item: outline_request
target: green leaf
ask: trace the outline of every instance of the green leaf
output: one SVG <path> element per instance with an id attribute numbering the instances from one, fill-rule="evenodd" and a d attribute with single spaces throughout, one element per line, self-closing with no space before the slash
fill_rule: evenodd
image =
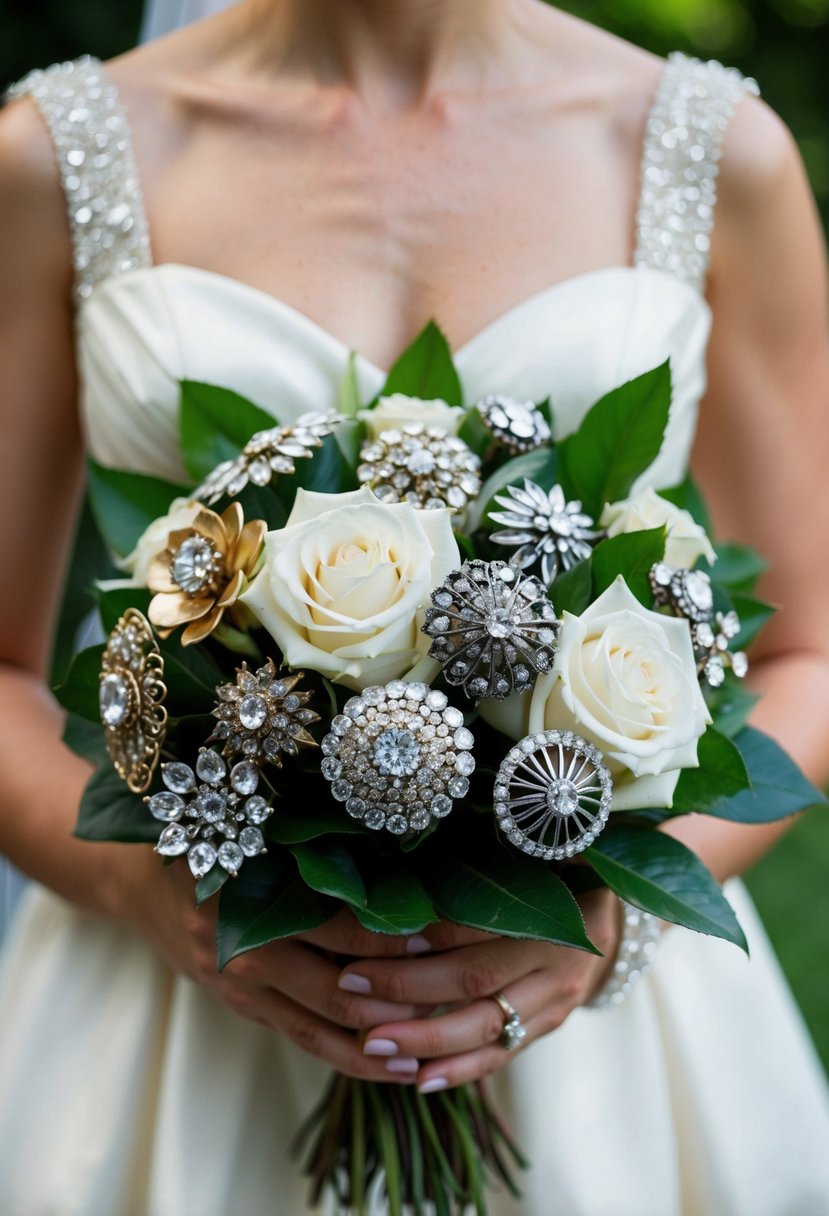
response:
<path id="1" fill-rule="evenodd" d="M 461 384 L 454 366 L 450 348 L 445 337 L 435 322 L 430 320 L 413 342 L 401 355 L 393 365 L 381 392 L 383 396 L 399 393 L 427 400 L 442 399 L 450 405 L 463 405 L 463 396 Z"/>
<path id="2" fill-rule="evenodd" d="M 732 739 L 746 724 L 752 709 L 759 699 L 759 695 L 750 691 L 743 681 L 734 676 L 732 672 L 726 671 L 723 684 L 715 690 L 706 684 L 704 694 L 716 728 L 721 733 Z"/>
<path id="3" fill-rule="evenodd" d="M 747 648 L 760 632 L 764 626 L 777 611 L 775 607 L 753 597 L 735 593 L 731 598 L 732 606 L 739 616 L 741 628 L 738 634 L 729 644 L 729 648 L 733 651 Z"/>
<path id="4" fill-rule="evenodd" d="M 285 526 L 288 512 L 274 485 L 259 487 L 249 482 L 236 498 L 243 510 L 245 521 L 259 519 L 264 520 L 269 531 L 280 529 Z"/>
<path id="5" fill-rule="evenodd" d="M 356 370 L 356 352 L 352 350 L 349 353 L 345 372 L 338 388 L 337 403 L 339 412 L 353 418 L 362 407 L 362 402 Z"/>
<path id="6" fill-rule="evenodd" d="M 221 889 L 231 876 L 217 862 L 208 873 L 198 880 L 195 891 L 196 902 L 199 907 Z"/>
<path id="7" fill-rule="evenodd" d="M 331 494 L 337 494 L 357 488 L 358 483 L 354 469 L 348 462 L 335 436 L 331 434 L 324 439 L 320 448 L 314 450 L 311 459 L 296 459 L 296 473 L 278 483 L 280 491 L 287 496 L 287 506 L 293 505 L 297 488 Z"/>
<path id="8" fill-rule="evenodd" d="M 716 807 L 713 813 L 718 817 L 737 822 L 758 824 L 773 822 L 812 807 L 829 805 L 826 798 L 804 775 L 796 764 L 778 744 L 767 735 L 748 726 L 738 733 L 733 740 L 740 752 L 745 763 L 752 787 L 735 795 Z"/>
<path id="9" fill-rule="evenodd" d="M 146 616 L 151 594 L 146 588 L 127 585 L 112 586 L 107 584 L 98 584 L 93 587 L 93 593 L 97 602 L 103 630 L 108 634 L 113 630 L 119 620 L 129 608 L 135 608 Z"/>
<path id="10" fill-rule="evenodd" d="M 492 445 L 493 439 L 492 435 L 485 425 L 478 409 L 474 408 L 467 409 L 465 417 L 458 430 L 458 437 L 474 452 L 481 458 Z"/>
<path id="11" fill-rule="evenodd" d="M 54 690 L 59 703 L 66 709 L 90 722 L 97 723 L 101 729 L 99 701 L 99 676 L 104 644 L 88 647 L 76 655 L 72 662 L 64 682 Z"/>
<path id="12" fill-rule="evenodd" d="M 334 834 L 349 835 L 364 835 L 366 830 L 360 822 L 347 815 L 340 809 L 326 806 L 321 809 L 314 807 L 301 807 L 297 809 L 289 809 L 278 804 L 274 814 L 267 822 L 265 832 L 269 839 L 281 844 L 291 846 L 305 843 L 320 837 Z"/>
<path id="13" fill-rule="evenodd" d="M 666 530 L 662 527 L 646 530 L 621 534 L 600 542 L 593 551 L 591 561 L 594 594 L 596 598 L 610 586 L 619 574 L 623 576 L 628 587 L 640 602 L 649 607 L 654 603 L 648 577 L 651 567 L 664 557 Z"/>
<path id="14" fill-rule="evenodd" d="M 626 497 L 637 477 L 653 463 L 661 448 L 671 403 L 671 380 L 669 362 L 667 362 L 613 390 L 596 403 L 584 418 L 578 430 L 561 444 L 561 483 L 568 499 L 579 499 L 587 513 L 597 519 L 604 505 Z"/>
<path id="15" fill-rule="evenodd" d="M 351 905 L 364 906 L 366 901 L 366 893 L 364 884 L 353 857 L 343 845 L 324 840 L 314 845 L 302 844 L 294 846 L 291 851 L 297 863 L 300 873 L 306 884 L 314 890 Z"/>
<path id="16" fill-rule="evenodd" d="M 710 726 L 698 743 L 699 767 L 682 770 L 675 792 L 671 810 L 675 813 L 711 813 L 725 800 L 751 787 L 747 769 L 741 753 L 734 743 L 714 728 Z"/>
<path id="17" fill-rule="evenodd" d="M 484 523 L 491 530 L 504 526 L 493 523 L 487 519 L 490 512 L 505 509 L 494 501 L 495 496 L 503 491 L 510 485 L 520 485 L 526 479 L 532 481 L 547 492 L 556 482 L 558 471 L 558 452 L 554 446 L 545 446 L 515 457 L 501 464 L 485 481 L 478 497 L 469 509 L 469 530 L 473 531 Z"/>
<path id="18" fill-rule="evenodd" d="M 699 562 L 699 568 L 708 573 L 713 582 L 733 592 L 751 593 L 758 577 L 768 569 L 768 564 L 762 556 L 749 547 L 735 543 L 715 544 L 717 560 L 713 566 L 705 562 Z"/>
<path id="19" fill-rule="evenodd" d="M 222 461 L 235 458 L 254 433 L 275 426 L 277 419 L 242 396 L 226 388 L 184 379 L 180 385 L 180 403 L 179 422 L 181 451 L 185 466 L 195 482 L 200 482 Z"/>
<path id="20" fill-rule="evenodd" d="M 412 874 L 403 872 L 383 876 L 369 886 L 365 907 L 353 907 L 354 914 L 363 926 L 370 930 L 391 934 L 409 934 L 417 932 L 439 919 L 431 900 L 419 879 Z"/>
<path id="21" fill-rule="evenodd" d="M 103 729 L 99 719 L 96 723 L 69 711 L 66 718 L 62 738 L 67 747 L 77 754 L 90 761 L 97 767 L 110 763 L 106 749 Z"/>
<path id="22" fill-rule="evenodd" d="M 659 496 L 681 509 L 686 510 L 703 529 L 709 537 L 713 536 L 711 519 L 704 500 L 693 478 L 688 474 L 682 483 L 669 488 L 658 490 Z"/>
<path id="23" fill-rule="evenodd" d="M 608 828 L 583 855 L 609 887 L 626 901 L 665 920 L 729 941 L 748 952 L 746 940 L 732 909 L 711 873 L 694 853 L 677 840 L 656 829 L 619 826 Z"/>
<path id="24" fill-rule="evenodd" d="M 569 570 L 558 575 L 548 594 L 559 618 L 565 610 L 578 617 L 588 607 L 592 599 L 592 563 L 591 558 L 581 560 Z"/>
<path id="25" fill-rule="evenodd" d="M 177 717 L 202 714 L 214 705 L 216 685 L 227 681 L 225 675 L 201 642 L 185 647 L 180 644 L 179 635 L 173 634 L 169 639 L 156 639 L 164 661 L 164 681 L 168 689 L 168 712 Z"/>
<path id="26" fill-rule="evenodd" d="M 439 870 L 430 883 L 430 890 L 441 915 L 457 923 L 505 936 L 545 940 L 598 953 L 586 935 L 580 910 L 568 888 L 549 866 L 539 861 L 519 858 L 504 849 L 491 852 L 476 861 L 454 861 Z"/>
<path id="27" fill-rule="evenodd" d="M 217 960 L 219 969 L 223 969 L 232 958 L 270 942 L 313 929 L 329 920 L 339 908 L 336 901 L 309 889 L 297 873 L 294 860 L 282 851 L 278 854 L 247 860 L 235 880 L 222 888 L 219 905 L 217 932 Z"/>
<path id="28" fill-rule="evenodd" d="M 115 553 L 122 557 L 131 553 L 141 535 L 154 520 L 167 514 L 170 505 L 175 498 L 187 496 L 189 492 L 186 488 L 152 477 L 105 467 L 88 456 L 87 463 L 89 501 L 97 527 L 107 543 Z"/>
<path id="29" fill-rule="evenodd" d="M 74 836 L 91 841 L 107 841 L 157 843 L 161 825 L 154 819 L 144 803 L 141 795 L 133 794 L 118 776 L 111 764 L 105 763 L 91 776 L 82 796 Z"/>

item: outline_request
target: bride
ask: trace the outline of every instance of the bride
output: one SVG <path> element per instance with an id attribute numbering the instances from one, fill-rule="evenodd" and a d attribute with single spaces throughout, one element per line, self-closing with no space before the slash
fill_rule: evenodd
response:
<path id="1" fill-rule="evenodd" d="M 287 1142 L 316 1096 L 325 1068 L 431 1091 L 493 1073 L 496 1098 L 533 1159 L 522 1204 L 496 1196 L 492 1212 L 547 1216 L 818 1216 L 829 1211 L 829 1102 L 815 1057 L 742 887 L 727 886 L 753 947 L 750 963 L 726 944 L 669 928 L 651 972 L 620 1006 L 584 1008 L 607 981 L 621 937 L 620 909 L 609 892 L 581 897 L 587 927 L 605 958 L 441 926 L 409 941 L 370 935 L 343 913 L 320 931 L 253 952 L 216 973 L 210 910 L 193 908 L 190 877 L 142 847 L 78 842 L 71 833 L 87 765 L 61 744 L 61 716 L 41 681 L 83 472 L 83 455 L 176 480 L 176 383 L 184 376 L 234 387 L 282 419 L 332 404 L 351 349 L 365 398 L 373 396 L 398 353 L 431 316 L 448 334 L 469 401 L 494 391 L 537 400 L 550 395 L 563 433 L 603 391 L 671 356 L 675 393 L 666 444 L 648 478 L 657 489 L 682 478 L 694 438 L 693 470 L 713 506 L 717 534 L 753 543 L 773 560 L 764 594 L 784 606 L 755 653 L 756 724 L 778 738 L 816 782 L 829 778 L 829 573 L 813 547 L 829 530 L 827 395 L 829 391 L 825 257 L 813 204 L 791 136 L 736 72 L 674 56 L 667 63 L 536 0 L 243 0 L 229 9 L 105 65 L 86 60 L 26 79 L 0 119 L 0 488 L 5 506 L 0 613 L 0 849 L 33 878 L 0 971 L 0 1187 L 5 1211 L 23 1216 L 296 1216 L 307 1208 Z M 690 815 L 669 827 L 724 881 L 769 849 L 781 826 L 746 827 Z M 530 1044 L 506 1069 L 497 991 L 520 1010 Z M 454 1014 L 419 1021 L 417 1008 L 437 1000 L 460 1004 Z"/>

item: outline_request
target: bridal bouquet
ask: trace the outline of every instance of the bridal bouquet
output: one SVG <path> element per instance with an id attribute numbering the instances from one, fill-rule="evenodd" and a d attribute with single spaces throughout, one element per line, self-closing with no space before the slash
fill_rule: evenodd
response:
<path id="1" fill-rule="evenodd" d="M 672 399 L 667 364 L 616 388 L 596 403 L 573 434 L 556 440 L 555 401 L 525 402 L 498 395 L 467 403 L 442 333 L 431 323 L 396 363 L 376 400 L 361 402 L 352 362 L 336 410 L 285 421 L 222 387 L 181 383 L 180 448 L 188 483 L 178 486 L 90 462 L 90 497 L 99 528 L 129 577 L 94 588 L 107 640 L 78 654 L 58 695 L 67 712 L 66 741 L 96 765 L 81 804 L 77 833 L 86 839 L 152 842 L 164 859 L 187 858 L 198 902 L 218 897 L 218 965 L 270 941 L 316 928 L 345 905 L 369 931 L 411 935 L 441 918 L 498 934 L 541 939 L 592 952 L 574 893 L 605 883 L 626 902 L 664 920 L 745 946 L 740 927 L 713 877 L 690 851 L 659 828 L 670 817 L 695 812 L 747 823 L 770 822 L 822 799 L 773 741 L 745 724 L 754 699 L 744 686 L 746 648 L 771 611 L 751 593 L 763 563 L 739 545 L 712 546 L 703 503 L 690 480 L 657 492 L 637 487 L 661 448 Z M 342 1205 L 361 1213 L 370 1187 L 384 1187 L 390 1212 L 486 1210 L 484 1182 L 493 1177 L 514 1189 L 513 1170 L 524 1161 L 479 1086 L 431 1094 L 337 1077 L 302 1135 L 315 1200 L 329 1187 Z M 505 1048 L 521 1043 L 518 1020 L 505 1025 Z"/>

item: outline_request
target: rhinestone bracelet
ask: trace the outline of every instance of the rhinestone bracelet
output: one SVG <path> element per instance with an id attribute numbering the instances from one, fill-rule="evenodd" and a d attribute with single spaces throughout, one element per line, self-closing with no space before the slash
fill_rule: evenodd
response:
<path id="1" fill-rule="evenodd" d="M 660 919 L 621 900 L 623 916 L 622 933 L 614 965 L 605 983 L 587 1007 L 595 1009 L 621 1004 L 628 995 L 639 978 L 651 969 L 662 933 L 662 923 Z"/>

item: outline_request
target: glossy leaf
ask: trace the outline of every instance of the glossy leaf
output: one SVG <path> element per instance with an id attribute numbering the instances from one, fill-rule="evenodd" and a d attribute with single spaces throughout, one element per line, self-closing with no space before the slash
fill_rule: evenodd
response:
<path id="1" fill-rule="evenodd" d="M 231 876 L 223 867 L 216 863 L 209 872 L 196 882 L 195 894 L 196 902 L 199 907 L 220 890 Z"/>
<path id="2" fill-rule="evenodd" d="M 475 861 L 454 861 L 439 870 L 430 883 L 430 891 L 442 916 L 457 923 L 505 936 L 546 940 L 598 953 L 586 935 L 580 910 L 568 888 L 549 866 L 539 860 L 516 857 L 505 848 L 497 847 Z"/>
<path id="3" fill-rule="evenodd" d="M 463 394 L 459 378 L 455 369 L 449 345 L 444 335 L 435 322 L 430 320 L 418 336 L 393 364 L 381 393 L 385 396 L 398 393 L 427 400 L 441 399 L 450 405 L 458 406 L 463 404 Z"/>
<path id="4" fill-rule="evenodd" d="M 365 928 L 379 932 L 393 934 L 408 934 L 417 932 L 439 919 L 431 900 L 419 879 L 411 873 L 391 873 L 369 884 L 365 906 L 353 908 L 354 914 Z"/>
<path id="5" fill-rule="evenodd" d="M 167 514 L 170 505 L 175 498 L 187 496 L 189 492 L 186 488 L 146 475 L 109 468 L 97 463 L 92 457 L 88 457 L 87 464 L 89 501 L 97 527 L 107 543 L 115 553 L 122 557 L 131 553 L 141 535 L 154 520 Z"/>
<path id="6" fill-rule="evenodd" d="M 141 796 L 131 792 L 108 761 L 93 774 L 82 795 L 74 835 L 84 840 L 156 843 L 162 825 L 152 817 Z"/>
<path id="7" fill-rule="evenodd" d="M 343 845 L 326 840 L 312 844 L 302 844 L 294 846 L 291 851 L 297 863 L 301 875 L 306 884 L 314 890 L 337 899 L 350 905 L 363 906 L 366 901 L 366 889 L 353 857 Z"/>
<path id="8" fill-rule="evenodd" d="M 101 724 L 99 702 L 99 676 L 104 645 L 96 645 L 82 651 L 74 657 L 64 682 L 54 690 L 59 703 L 70 712 L 98 725 L 102 731 Z"/>
<path id="9" fill-rule="evenodd" d="M 110 763 L 104 739 L 104 732 L 100 720 L 92 721 L 69 711 L 66 718 L 62 737 L 63 741 L 72 751 L 93 763 L 97 767 Z"/>
<path id="10" fill-rule="evenodd" d="M 656 829 L 611 826 L 583 855 L 610 888 L 626 901 L 665 920 L 729 941 L 748 952 L 744 934 L 728 901 L 711 873 L 693 852 L 677 840 Z"/>
<path id="11" fill-rule="evenodd" d="M 752 787 L 735 795 L 717 806 L 713 813 L 719 817 L 738 822 L 758 824 L 772 822 L 812 807 L 829 805 L 826 798 L 804 775 L 796 764 L 778 744 L 762 732 L 748 726 L 738 733 L 733 740 L 744 760 Z"/>
<path id="12" fill-rule="evenodd" d="M 283 496 L 287 494 L 287 505 L 293 504 L 297 488 L 323 493 L 336 494 L 356 489 L 358 484 L 353 467 L 349 465 L 337 440 L 333 434 L 325 437 L 320 448 L 314 450 L 310 459 L 298 458 L 295 463 L 296 473 L 290 477 L 280 479 L 278 484 Z"/>
<path id="13" fill-rule="evenodd" d="M 704 694 L 717 731 L 732 739 L 746 725 L 752 709 L 759 699 L 759 695 L 750 691 L 743 680 L 739 679 L 727 670 L 723 684 L 715 690 L 706 684 L 704 688 Z"/>
<path id="14" fill-rule="evenodd" d="M 600 542 L 593 551 L 591 563 L 594 596 L 597 597 L 612 584 L 616 577 L 621 574 L 630 590 L 642 604 L 652 608 L 653 598 L 648 577 L 651 567 L 664 557 L 666 529 L 663 527 L 621 534 Z"/>
<path id="15" fill-rule="evenodd" d="M 749 547 L 728 542 L 715 545 L 717 559 L 713 566 L 705 562 L 700 562 L 700 568 L 706 571 L 714 582 L 733 592 L 750 594 L 758 577 L 768 569 L 768 562 L 758 553 Z"/>
<path id="16" fill-rule="evenodd" d="M 588 558 L 579 562 L 569 570 L 558 575 L 549 592 L 549 596 L 559 618 L 565 610 L 576 616 L 580 615 L 589 605 L 592 599 L 592 560 Z"/>
<path id="17" fill-rule="evenodd" d="M 108 635 L 128 609 L 135 608 L 146 616 L 151 594 L 145 587 L 106 583 L 96 585 L 92 590 L 97 602 L 103 631 Z"/>
<path id="18" fill-rule="evenodd" d="M 750 788 L 750 780 L 743 757 L 734 743 L 711 726 L 699 741 L 698 750 L 699 767 L 686 769 L 681 774 L 675 791 L 672 809 L 674 813 L 716 813 L 714 809 L 729 798 Z"/>
<path id="19" fill-rule="evenodd" d="M 558 471 L 558 455 L 555 446 L 545 446 L 512 458 L 497 467 L 484 482 L 479 496 L 470 507 L 469 513 L 470 519 L 469 530 L 473 531 L 481 525 L 493 530 L 500 529 L 503 525 L 494 523 L 487 518 L 490 512 L 505 509 L 494 501 L 495 496 L 501 493 L 510 485 L 522 485 L 525 479 L 532 481 L 543 489 L 549 491 L 556 482 Z"/>
<path id="20" fill-rule="evenodd" d="M 741 626 L 739 634 L 729 642 L 729 648 L 733 651 L 747 648 L 754 640 L 768 621 L 774 616 L 776 611 L 775 607 L 751 596 L 744 595 L 738 593 L 731 596 L 732 606 L 739 616 Z"/>
<path id="21" fill-rule="evenodd" d="M 597 519 L 605 504 L 626 498 L 636 478 L 653 463 L 661 447 L 669 413 L 671 398 L 670 366 L 667 362 L 613 390 L 597 402 L 587 414 L 576 432 L 560 444 L 561 482 L 568 499 L 580 499 L 586 512 Z"/>
<path id="22" fill-rule="evenodd" d="M 278 802 L 274 814 L 267 822 L 265 831 L 268 838 L 278 843 L 291 846 L 308 842 L 321 837 L 335 834 L 348 835 L 365 834 L 366 830 L 359 822 L 346 814 L 339 807 L 310 808 L 300 807 L 294 809 L 282 804 L 299 801 L 287 795 L 282 801 Z"/>
<path id="23" fill-rule="evenodd" d="M 182 457 L 188 472 L 195 482 L 200 482 L 222 461 L 235 458 L 254 433 L 278 425 L 278 419 L 255 405 L 246 398 L 228 389 L 196 381 L 184 380 L 180 386 L 179 432 Z"/>

